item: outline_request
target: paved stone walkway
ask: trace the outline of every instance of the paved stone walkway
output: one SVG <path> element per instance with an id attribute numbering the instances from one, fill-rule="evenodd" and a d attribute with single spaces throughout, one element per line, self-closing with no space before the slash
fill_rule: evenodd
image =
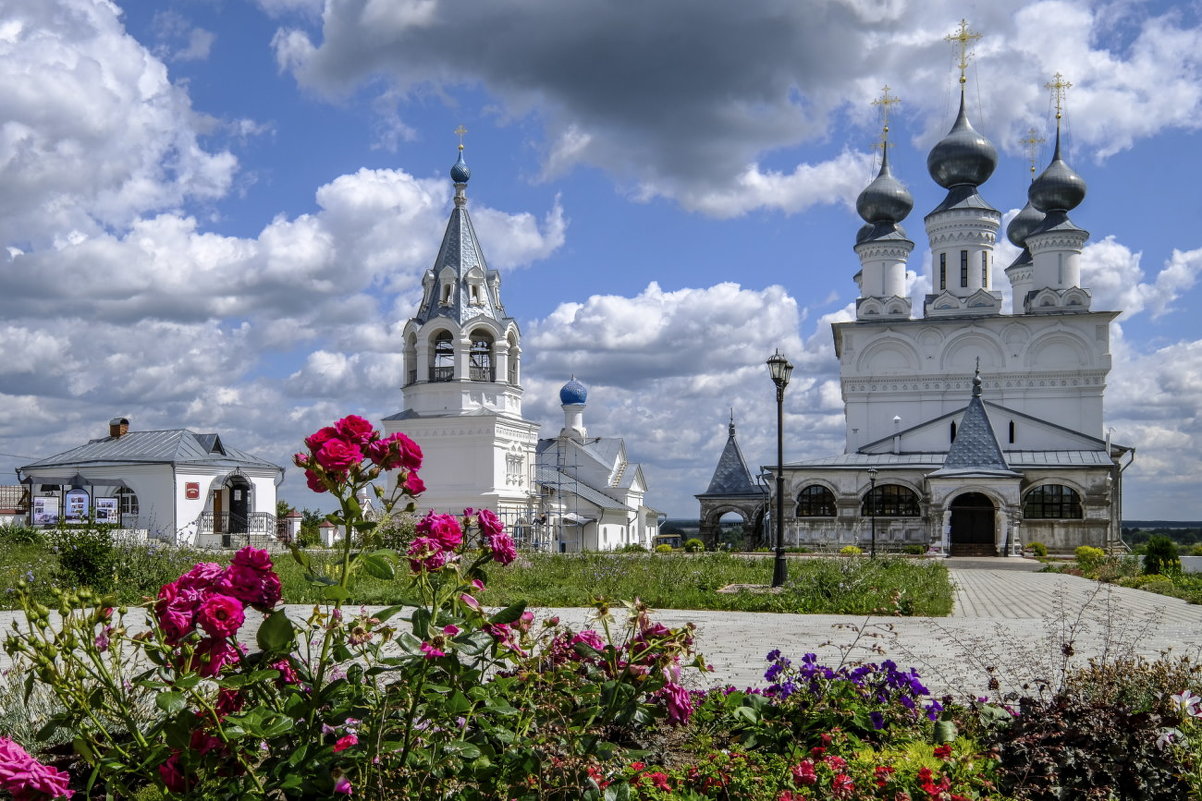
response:
<path id="1" fill-rule="evenodd" d="M 656 610 L 654 619 L 674 627 L 691 622 L 697 626 L 696 645 L 715 671 L 695 680 L 699 685 L 761 686 L 765 653 L 778 648 L 795 661 L 808 652 L 817 653 L 824 664 L 837 665 L 843 660 L 874 661 L 891 658 L 903 668 L 916 667 L 934 694 L 998 695 L 989 685 L 995 677 L 1003 693 L 1042 681 L 1055 684 L 1066 666 L 1083 664 L 1091 657 L 1109 659 L 1126 655 L 1156 656 L 1164 652 L 1202 659 L 1202 607 L 1146 592 L 1098 584 L 1082 578 L 1036 572 L 1042 565 L 1026 559 L 952 559 L 946 560 L 956 589 L 954 613 L 944 618 L 861 617 L 682 610 Z M 558 615 L 563 622 L 580 628 L 589 624 L 587 609 L 545 609 L 536 611 L 542 616 Z M 0 611 L 0 630 L 8 631 L 16 613 Z M 310 606 L 289 607 L 299 619 L 307 614 Z M 12 666 L 8 656 L 0 652 L 0 670 Z"/>

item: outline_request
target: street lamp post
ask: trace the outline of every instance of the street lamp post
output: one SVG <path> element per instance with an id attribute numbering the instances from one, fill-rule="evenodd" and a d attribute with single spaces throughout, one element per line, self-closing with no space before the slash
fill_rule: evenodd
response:
<path id="1" fill-rule="evenodd" d="M 875 558 L 876 554 L 876 536 L 875 519 L 876 515 L 877 499 L 875 495 L 875 485 L 878 472 L 877 468 L 868 468 L 868 473 L 870 480 L 869 507 L 870 511 L 871 529 L 870 558 Z"/>
<path id="2" fill-rule="evenodd" d="M 784 392 L 790 378 L 793 365 L 777 351 L 766 362 L 776 388 L 777 416 L 777 458 L 776 485 L 776 549 L 771 587 L 781 587 L 787 579 L 787 569 L 784 552 L 784 488 L 783 465 L 783 406 Z"/>

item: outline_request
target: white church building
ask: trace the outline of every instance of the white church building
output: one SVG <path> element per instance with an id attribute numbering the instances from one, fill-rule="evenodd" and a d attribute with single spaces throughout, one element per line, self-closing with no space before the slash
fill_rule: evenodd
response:
<path id="1" fill-rule="evenodd" d="M 423 276 L 423 295 L 416 313 L 404 326 L 404 410 L 383 419 L 385 433 L 404 432 L 422 447 L 424 458 L 420 475 L 427 488 L 417 501 L 419 509 L 458 514 L 466 508 L 490 508 L 501 517 L 522 547 L 553 551 L 610 550 L 635 542 L 649 547 L 658 528 L 658 513 L 643 504 L 646 483 L 639 466 L 629 464 L 622 439 L 586 438 L 582 417 L 587 390 L 573 379 L 561 389 L 560 398 L 569 421 L 556 439 L 539 440 L 540 424 L 522 417 L 521 336 L 517 321 L 507 315 L 500 295 L 500 274 L 488 266 L 467 210 L 466 188 L 471 175 L 460 147 L 459 157 L 450 172 L 454 187 L 454 205 L 434 266 Z"/>
<path id="2" fill-rule="evenodd" d="M 846 422 L 846 445 L 841 455 L 785 464 L 786 541 L 827 548 L 850 544 L 888 549 L 916 543 L 950 554 L 1007 555 L 1036 540 L 1053 550 L 1070 551 L 1080 545 L 1115 547 L 1120 541 L 1122 472 L 1133 458 L 1134 449 L 1114 444 L 1104 432 L 1103 397 L 1110 368 L 1110 326 L 1118 311 L 1092 309 L 1090 289 L 1081 285 L 1081 250 L 1089 234 L 1067 216 L 1085 196 L 1085 182 L 1062 160 L 1058 113 L 1056 145 L 1051 163 L 1030 185 L 1027 204 L 1008 226 L 1006 235 L 1023 253 L 1003 271 L 1013 295 L 1009 310 L 1004 308 L 993 251 L 1002 216 L 979 192 L 998 162 L 994 146 L 971 126 L 965 108 L 962 76 L 960 110 L 951 130 L 931 151 L 926 162 L 931 176 L 948 194 L 924 219 L 930 250 L 930 292 L 916 314 L 906 291 L 907 260 L 915 246 L 900 225 L 914 205 L 910 193 L 891 173 L 886 144 L 879 173 L 858 198 L 857 211 L 865 221 L 853 247 L 860 260 L 855 321 L 833 324 Z"/>

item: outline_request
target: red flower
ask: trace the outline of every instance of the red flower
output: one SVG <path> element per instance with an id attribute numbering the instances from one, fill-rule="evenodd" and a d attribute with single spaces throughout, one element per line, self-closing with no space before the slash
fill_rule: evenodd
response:
<path id="1" fill-rule="evenodd" d="M 837 774 L 832 781 L 832 794 L 834 798 L 851 798 L 855 788 L 854 783 L 850 776 L 843 774 Z"/>
<path id="2" fill-rule="evenodd" d="M 241 626 L 245 618 L 242 601 L 227 595 L 219 594 L 212 594 L 205 601 L 197 613 L 197 622 L 202 629 L 211 636 L 220 638 L 233 636 Z"/>
<path id="3" fill-rule="evenodd" d="M 952 753 L 952 746 L 949 744 L 944 744 L 934 748 L 933 755 L 943 760 L 950 760 Z"/>
<path id="4" fill-rule="evenodd" d="M 323 443 L 320 448 L 315 454 L 315 458 L 319 465 L 327 471 L 333 474 L 344 475 L 350 468 L 359 464 L 363 458 L 363 454 L 357 444 L 349 443 L 339 439 L 330 439 Z"/>
<path id="5" fill-rule="evenodd" d="M 426 486 L 423 481 L 416 472 L 411 471 L 406 475 L 403 483 L 403 487 L 406 492 L 411 495 L 419 495 L 426 491 Z"/>
<path id="6" fill-rule="evenodd" d="M 337 740 L 333 746 L 333 750 L 335 753 L 339 753 L 359 743 L 358 738 L 353 732 L 345 735 Z"/>
<path id="7" fill-rule="evenodd" d="M 334 423 L 334 428 L 337 433 L 338 437 L 349 443 L 365 445 L 378 437 L 373 425 L 365 419 L 356 415 L 350 415 Z"/>
<path id="8" fill-rule="evenodd" d="M 874 779 L 877 787 L 885 787 L 890 780 L 891 774 L 895 773 L 895 768 L 888 766 L 877 766 L 874 770 Z"/>
<path id="9" fill-rule="evenodd" d="M 662 790 L 669 791 L 672 789 L 666 774 L 657 771 L 644 774 L 644 777 L 650 780 L 655 787 Z"/>
<path id="10" fill-rule="evenodd" d="M 338 437 L 338 433 L 336 429 L 332 427 L 324 427 L 308 437 L 304 441 L 307 447 L 313 452 L 318 451 L 325 442 L 331 439 Z"/>
<path id="11" fill-rule="evenodd" d="M 814 785 L 817 781 L 817 776 L 815 768 L 815 764 L 811 759 L 807 759 L 792 768 L 792 774 L 795 782 L 802 785 Z"/>
<path id="12" fill-rule="evenodd" d="M 438 542 L 444 550 L 453 551 L 462 544 L 463 533 L 458 520 L 454 515 L 440 514 L 430 511 L 416 524 L 415 533 L 418 538 L 426 537 Z"/>
<path id="13" fill-rule="evenodd" d="M 387 437 L 371 443 L 367 448 L 367 455 L 374 463 L 387 470 L 402 468 L 413 472 L 421 468 L 423 460 L 423 454 L 421 448 L 410 438 L 401 432 L 397 432 Z"/>

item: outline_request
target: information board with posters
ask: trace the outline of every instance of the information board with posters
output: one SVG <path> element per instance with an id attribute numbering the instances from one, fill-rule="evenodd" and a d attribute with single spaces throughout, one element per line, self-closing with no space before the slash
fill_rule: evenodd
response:
<path id="1" fill-rule="evenodd" d="M 94 518 L 97 523 L 119 523 L 119 512 L 118 499 L 115 497 L 98 497 L 94 499 L 93 508 Z"/>
<path id="2" fill-rule="evenodd" d="M 38 526 L 56 526 L 59 520 L 59 496 L 39 496 L 33 498 L 33 525 Z"/>
<path id="3" fill-rule="evenodd" d="M 88 518 L 90 494 L 84 489 L 72 489 L 65 494 L 65 518 L 67 522 L 82 522 Z"/>

